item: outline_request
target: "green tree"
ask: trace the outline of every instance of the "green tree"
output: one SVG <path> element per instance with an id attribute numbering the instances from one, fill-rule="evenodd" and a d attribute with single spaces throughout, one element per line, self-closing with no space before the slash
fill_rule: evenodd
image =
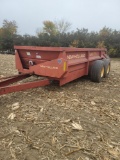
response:
<path id="1" fill-rule="evenodd" d="M 43 32 L 46 33 L 48 33 L 50 35 L 56 35 L 57 33 L 57 29 L 55 24 L 51 21 L 44 21 L 43 24 L 44 24 L 43 28 Z"/>
<path id="2" fill-rule="evenodd" d="M 104 41 L 100 41 L 99 43 L 98 41 L 97 48 L 106 48 L 105 43 L 104 45 Z"/>
<path id="3" fill-rule="evenodd" d="M 0 29 L 0 42 L 1 50 L 10 50 L 8 51 L 13 50 L 13 46 L 14 44 L 13 41 L 14 43 L 14 38 L 17 32 L 17 28 L 18 28 L 16 23 L 17 22 L 13 21 L 4 20 L 3 23 L 2 27 Z"/>
<path id="4" fill-rule="evenodd" d="M 112 29 L 108 28 L 106 26 L 104 27 L 99 31 L 99 35 L 104 38 L 108 37 L 112 32 Z"/>
<path id="5" fill-rule="evenodd" d="M 63 19 L 59 21 L 57 21 L 56 20 L 55 25 L 56 27 L 58 32 L 61 33 L 66 33 L 71 27 L 71 23 L 66 21 Z"/>
<path id="6" fill-rule="evenodd" d="M 17 33 L 17 29 L 18 27 L 16 23 L 16 21 L 9 21 L 5 19 L 4 21 L 3 19 L 3 26 L 2 27 L 5 32 L 9 32 L 11 34 L 16 34 Z"/>

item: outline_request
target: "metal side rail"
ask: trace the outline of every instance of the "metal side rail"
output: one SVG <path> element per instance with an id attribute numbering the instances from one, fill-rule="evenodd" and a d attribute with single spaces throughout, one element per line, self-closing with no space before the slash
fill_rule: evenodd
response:
<path id="1" fill-rule="evenodd" d="M 9 79 L 11 78 L 21 76 L 19 75 L 11 75 L 13 76 L 3 77 L 5 76 L 0 77 L 0 82 L 4 80 Z"/>
<path id="2" fill-rule="evenodd" d="M 30 74 L 19 74 L 21 75 L 16 75 L 8 77 L 4 77 L 0 79 L 0 87 L 3 87 L 16 82 L 22 80 L 31 76 Z"/>
<path id="3" fill-rule="evenodd" d="M 48 85 L 50 84 L 50 80 L 46 79 L 42 80 L 36 81 L 20 84 L 15 85 L 11 86 L 8 86 L 0 87 L 0 95 L 6 94 L 10 93 L 15 92 L 26 90 L 31 88 L 35 88 Z"/>
<path id="4" fill-rule="evenodd" d="M 31 76 L 33 75 L 29 73 L 26 74 L 22 74 L 8 77 L 1 78 L 0 81 L 0 95 L 1 95 L 14 92 L 22 91 L 27 89 L 34 88 L 42 86 L 45 86 L 50 84 L 50 80 L 48 79 L 37 80 L 35 81 L 29 82 L 18 84 L 11 85 L 14 83 L 22 80 Z"/>

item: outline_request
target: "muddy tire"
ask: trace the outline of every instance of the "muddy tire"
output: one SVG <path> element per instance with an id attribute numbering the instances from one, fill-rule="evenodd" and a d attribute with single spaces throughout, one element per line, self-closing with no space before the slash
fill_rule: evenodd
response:
<path id="1" fill-rule="evenodd" d="M 105 70 L 104 74 L 104 78 L 108 77 L 110 72 L 110 59 L 103 59 L 104 65 L 104 70 Z"/>
<path id="2" fill-rule="evenodd" d="M 101 60 L 96 60 L 92 65 L 90 71 L 90 76 L 92 81 L 95 82 L 99 82 L 97 83 L 101 82 L 104 76 L 105 69 L 104 68 L 104 62 Z"/>

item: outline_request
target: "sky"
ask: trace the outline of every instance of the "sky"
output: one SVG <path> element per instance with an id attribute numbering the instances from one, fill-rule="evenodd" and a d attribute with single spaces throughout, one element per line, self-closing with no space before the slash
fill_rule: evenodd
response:
<path id="1" fill-rule="evenodd" d="M 104 27 L 105 26 L 110 28 L 115 29 L 120 31 L 120 0 L 0 0 L 0 27 L 2 27 L 3 21 L 5 18 L 9 21 L 11 21 L 15 20 L 17 24 L 18 28 L 18 34 L 26 34 L 35 35 L 37 30 L 43 27 L 43 21 L 47 20 L 54 21 L 52 22 L 63 20 L 68 22 L 71 23 L 71 32 L 72 30 L 76 31 L 77 27 L 79 29 L 85 28 L 89 30 L 90 31 L 98 31 Z"/>

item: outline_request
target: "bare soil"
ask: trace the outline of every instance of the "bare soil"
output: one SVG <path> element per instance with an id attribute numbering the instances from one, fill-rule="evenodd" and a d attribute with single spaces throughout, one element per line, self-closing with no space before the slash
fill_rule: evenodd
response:
<path id="1" fill-rule="evenodd" d="M 67 84 L 62 87 L 57 86 L 54 84 L 45 87 L 41 87 L 34 89 L 27 90 L 23 92 L 12 93 L 7 95 L 0 96 L 0 160 L 120 160 L 120 59 L 112 59 L 111 66 L 111 72 L 108 78 L 103 79 L 102 83 L 92 83 L 89 78 L 82 78 Z M 14 55 L 4 55 L 0 54 L 0 76 L 6 76 L 17 73 L 14 62 Z"/>

